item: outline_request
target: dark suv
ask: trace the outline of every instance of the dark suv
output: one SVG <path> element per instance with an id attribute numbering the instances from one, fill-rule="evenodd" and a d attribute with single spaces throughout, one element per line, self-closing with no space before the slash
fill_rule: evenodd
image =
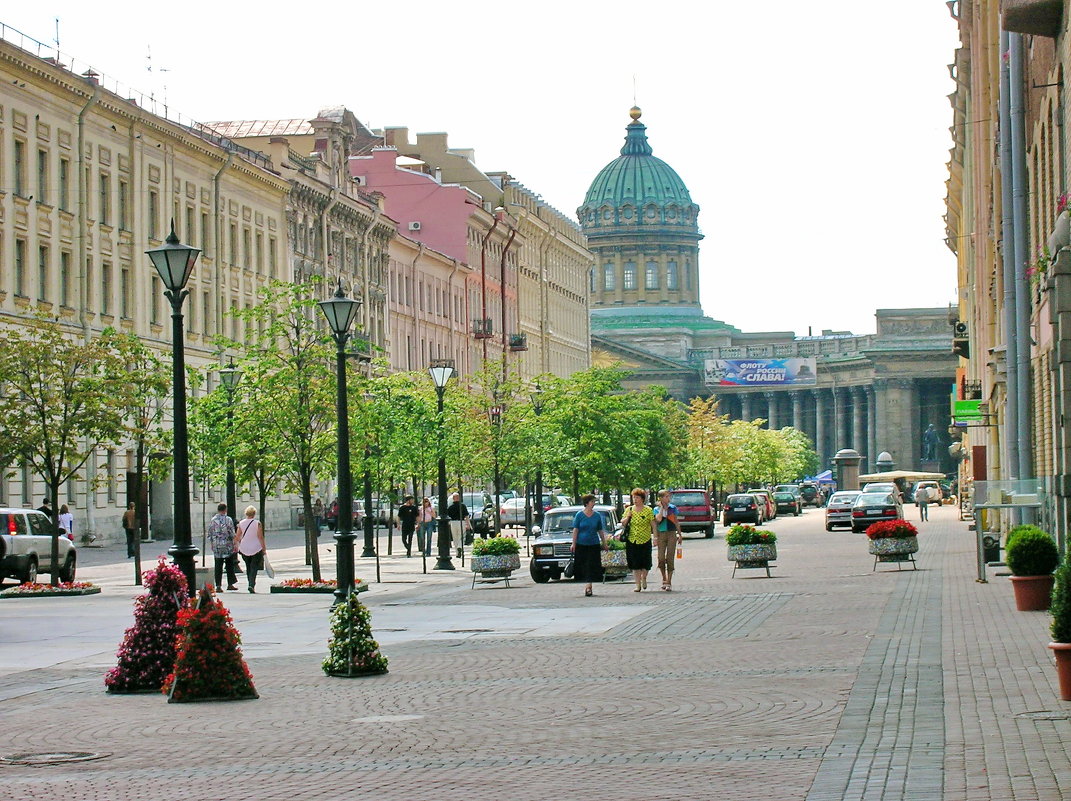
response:
<path id="1" fill-rule="evenodd" d="M 545 513 L 542 527 L 534 526 L 533 533 L 537 532 L 537 537 L 532 546 L 532 556 L 530 564 L 530 574 L 536 583 L 545 583 L 552 579 L 560 579 L 566 566 L 571 558 L 572 525 L 576 515 L 584 506 L 572 505 L 548 509 Z M 604 527 L 609 534 L 616 535 L 619 527 L 615 507 L 596 504 L 594 508 L 603 518 Z"/>
<path id="2" fill-rule="evenodd" d="M 670 503 L 676 506 L 678 513 L 677 517 L 682 533 L 701 531 L 708 538 L 713 538 L 717 515 L 711 504 L 710 494 L 705 489 L 680 489 L 670 491 Z"/>

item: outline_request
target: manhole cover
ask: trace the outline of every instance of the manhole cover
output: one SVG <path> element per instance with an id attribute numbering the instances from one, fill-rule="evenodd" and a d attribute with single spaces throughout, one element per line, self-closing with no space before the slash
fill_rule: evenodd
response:
<path id="1" fill-rule="evenodd" d="M 480 633 L 493 632 L 495 629 L 478 628 L 476 629 L 467 629 L 445 630 L 441 633 Z"/>
<path id="2" fill-rule="evenodd" d="M 35 766 L 88 761 L 103 758 L 110 755 L 104 753 L 82 752 L 41 752 L 39 753 L 22 753 L 8 755 L 0 758 L 2 764 Z"/>
<path id="3" fill-rule="evenodd" d="M 1019 713 L 1014 717 L 1034 720 L 1065 720 L 1071 718 L 1071 713 L 1060 711 L 1031 711 L 1033 712 Z"/>

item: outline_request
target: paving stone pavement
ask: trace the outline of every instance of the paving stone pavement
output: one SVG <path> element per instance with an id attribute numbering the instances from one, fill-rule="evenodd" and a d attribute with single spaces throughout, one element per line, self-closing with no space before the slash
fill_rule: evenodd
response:
<path id="1" fill-rule="evenodd" d="M 104 557 L 97 560 L 107 591 L 79 601 L 0 601 L 0 758 L 22 753 L 86 752 L 98 759 L 34 766 L 0 764 L 0 786 L 10 799 L 335 799 L 519 801 L 574 796 L 586 799 L 749 799 L 957 801 L 1071 798 L 1071 703 L 1060 702 L 1047 648 L 1047 614 L 1016 612 L 1006 578 L 975 582 L 974 536 L 947 506 L 922 526 L 917 571 L 872 564 L 863 535 L 823 531 L 821 510 L 770 524 L 780 535 L 773 579 L 756 570 L 733 579 L 722 539 L 687 541 L 674 593 L 632 593 L 630 584 L 605 584 L 586 600 L 575 583 L 534 585 L 525 575 L 508 590 L 498 585 L 470 588 L 467 571 L 423 577 L 407 559 L 385 565 L 388 582 L 364 594 L 389 659 L 390 674 L 355 680 L 327 678 L 319 669 L 326 627 L 306 623 L 327 610 L 304 596 L 225 595 L 246 638 L 249 661 L 261 699 L 236 703 L 168 704 L 157 695 L 108 696 L 101 680 L 128 619 L 130 594 Z M 19 615 L 32 615 L 40 640 L 10 636 Z"/>

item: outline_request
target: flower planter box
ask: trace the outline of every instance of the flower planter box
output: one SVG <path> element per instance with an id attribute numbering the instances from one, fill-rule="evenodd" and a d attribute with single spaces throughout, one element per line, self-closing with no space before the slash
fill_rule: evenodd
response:
<path id="1" fill-rule="evenodd" d="M 1054 584 L 1055 578 L 1051 573 L 1037 576 L 1011 576 L 1013 590 L 1017 611 L 1044 611 L 1050 609 L 1052 591 Z"/>
<path id="2" fill-rule="evenodd" d="M 271 585 L 270 589 L 270 593 L 298 594 L 303 593 L 307 594 L 311 593 L 332 594 L 335 592 L 337 586 L 334 582 L 330 584 L 323 582 L 314 585 L 296 587 L 292 586 L 276 585 Z M 368 585 L 363 582 L 355 584 L 354 591 L 358 593 L 368 591 Z"/>
<path id="3" fill-rule="evenodd" d="M 918 549 L 918 537 L 888 537 L 869 540 L 868 551 L 875 556 L 874 570 L 879 562 L 886 562 L 897 563 L 898 569 L 901 569 L 900 564 L 906 562 L 912 563 L 913 569 L 917 569 L 913 555 Z"/>
<path id="4" fill-rule="evenodd" d="M 625 550 L 610 550 L 601 552 L 601 562 L 604 572 L 613 574 L 624 573 L 628 572 L 627 556 Z"/>
<path id="5" fill-rule="evenodd" d="M 767 578 L 771 576 L 769 561 L 776 560 L 777 556 L 776 543 L 759 543 L 761 544 L 738 545 L 728 545 L 728 560 L 734 562 L 733 577 L 737 569 L 766 569 Z"/>
<path id="6" fill-rule="evenodd" d="M 477 581 L 484 583 L 494 583 L 502 580 L 508 589 L 511 572 L 520 569 L 520 553 L 492 555 L 471 556 L 470 565 L 473 572 L 473 589 Z"/>
<path id="7" fill-rule="evenodd" d="M 0 598 L 34 598 L 68 596 L 81 596 L 101 593 L 100 586 L 75 587 L 53 587 L 49 585 L 34 585 L 29 589 L 24 584 L 0 592 Z"/>

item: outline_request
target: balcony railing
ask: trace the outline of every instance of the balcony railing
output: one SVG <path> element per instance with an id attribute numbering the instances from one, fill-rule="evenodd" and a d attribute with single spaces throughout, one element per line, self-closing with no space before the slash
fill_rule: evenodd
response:
<path id="1" fill-rule="evenodd" d="M 493 334 L 493 321 L 489 318 L 477 319 L 473 321 L 473 334 L 476 339 L 485 339 L 490 338 Z"/>
<path id="2" fill-rule="evenodd" d="M 527 351 L 527 341 L 526 334 L 511 334 L 509 337 L 509 351 Z"/>

